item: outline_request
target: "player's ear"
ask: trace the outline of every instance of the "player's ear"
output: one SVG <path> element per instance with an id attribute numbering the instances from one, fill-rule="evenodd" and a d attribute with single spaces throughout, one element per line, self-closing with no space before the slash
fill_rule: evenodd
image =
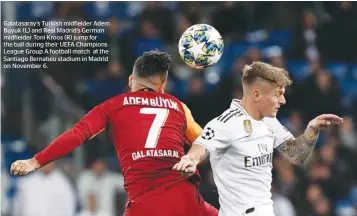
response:
<path id="1" fill-rule="evenodd" d="M 166 86 L 167 81 L 163 82 L 161 85 L 160 83 L 159 92 L 164 93 Z"/>
<path id="2" fill-rule="evenodd" d="M 164 93 L 165 91 L 166 86 L 167 82 L 167 75 L 160 75 L 159 78 L 160 81 L 158 82 L 160 83 L 159 86 L 159 92 Z"/>
<path id="3" fill-rule="evenodd" d="M 128 79 L 128 85 L 131 89 L 132 87 L 132 78 L 133 80 L 132 75 L 130 75 Z"/>
<path id="4" fill-rule="evenodd" d="M 260 100 L 261 94 L 260 90 L 256 89 L 255 88 L 252 92 L 252 96 L 254 101 L 257 102 Z"/>

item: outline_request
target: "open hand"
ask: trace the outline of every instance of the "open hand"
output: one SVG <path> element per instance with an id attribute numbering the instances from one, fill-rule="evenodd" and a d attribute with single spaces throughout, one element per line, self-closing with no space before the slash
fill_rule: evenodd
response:
<path id="1" fill-rule="evenodd" d="M 173 166 L 173 170 L 177 170 L 181 172 L 181 174 L 185 175 L 186 176 L 190 176 L 194 174 L 196 170 L 196 165 L 193 160 L 190 159 L 189 156 L 186 155 L 182 157 L 179 163 L 178 163 Z"/>
<path id="2" fill-rule="evenodd" d="M 32 158 L 33 159 L 23 160 L 18 160 L 11 164 L 10 172 L 14 175 L 26 175 L 31 172 L 39 168 L 40 168 L 40 164 L 38 163 L 36 159 Z"/>
<path id="3" fill-rule="evenodd" d="M 323 114 L 316 117 L 316 118 L 310 121 L 308 125 L 308 129 L 312 129 L 316 131 L 326 128 L 332 125 L 338 125 L 342 123 L 343 123 L 343 118 L 333 114 Z"/>

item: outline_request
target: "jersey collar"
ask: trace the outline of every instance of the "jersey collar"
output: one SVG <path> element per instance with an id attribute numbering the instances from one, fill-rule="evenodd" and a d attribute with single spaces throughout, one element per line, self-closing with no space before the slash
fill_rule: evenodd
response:
<path id="1" fill-rule="evenodd" d="M 246 116 L 249 116 L 247 112 L 245 110 L 240 104 L 241 104 L 241 100 L 237 99 L 233 99 L 230 106 L 232 108 L 237 108 L 241 110 Z"/>
<path id="2" fill-rule="evenodd" d="M 231 107 L 242 107 L 240 106 L 241 100 L 237 99 L 233 99 L 231 105 Z"/>
<path id="3" fill-rule="evenodd" d="M 239 109 L 250 119 L 257 122 L 261 122 L 262 121 L 258 121 L 252 118 L 241 105 L 241 100 L 237 99 L 233 99 L 231 103 L 230 108 L 237 108 Z"/>
<path id="4" fill-rule="evenodd" d="M 151 91 L 155 92 L 155 90 L 151 88 L 146 87 L 138 90 L 139 91 Z"/>

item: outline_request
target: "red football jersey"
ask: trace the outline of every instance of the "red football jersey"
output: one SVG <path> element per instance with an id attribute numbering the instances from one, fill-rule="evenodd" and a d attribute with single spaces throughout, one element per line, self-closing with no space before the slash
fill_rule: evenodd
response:
<path id="1" fill-rule="evenodd" d="M 184 154 L 184 145 L 186 137 L 192 143 L 201 133 L 202 129 L 194 120 L 188 108 L 177 99 L 171 95 L 149 91 L 140 91 L 122 94 L 112 98 L 102 103 L 95 107 L 69 130 L 63 133 L 46 148 L 34 156 L 40 165 L 44 165 L 71 152 L 85 141 L 92 138 L 105 129 L 109 130 L 108 133 L 114 143 L 124 176 L 126 189 L 130 198 L 133 198 L 141 194 L 159 187 L 164 187 L 187 179 L 178 172 L 171 169 L 180 159 Z"/>
<path id="2" fill-rule="evenodd" d="M 139 91 L 124 94 L 116 97 L 109 101 L 110 105 L 107 112 L 108 126 L 109 133 L 114 143 L 121 166 L 125 181 L 125 187 L 130 197 L 134 197 L 145 192 L 166 184 L 171 184 L 184 179 L 179 172 L 171 170 L 175 163 L 179 162 L 180 158 L 184 155 L 184 150 L 185 134 L 187 125 L 184 107 L 179 100 L 167 94 L 162 94 L 151 91 Z"/>

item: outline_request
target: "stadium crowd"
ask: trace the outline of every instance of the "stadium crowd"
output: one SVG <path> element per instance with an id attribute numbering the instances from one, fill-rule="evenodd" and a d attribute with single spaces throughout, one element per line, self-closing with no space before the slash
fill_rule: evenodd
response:
<path id="1" fill-rule="evenodd" d="M 273 198 L 275 202 L 276 216 L 348 216 L 357 215 L 357 24 L 357 4 L 353 2 L 144 2 L 18 2 L 2 4 L 2 19 L 13 18 L 20 20 L 93 20 L 110 21 L 111 25 L 104 34 L 98 34 L 98 41 L 109 43 L 109 62 L 88 63 L 50 63 L 48 69 L 41 71 L 31 70 L 9 69 L 2 73 L 2 210 L 4 215 L 31 216 L 31 209 L 48 204 L 51 215 L 56 215 L 54 209 L 73 211 L 81 215 L 93 215 L 92 211 L 98 211 L 97 215 L 121 215 L 125 205 L 125 193 L 113 146 L 108 139 L 94 139 L 84 145 L 84 159 L 87 169 L 78 174 L 73 171 L 73 161 L 71 156 L 60 162 L 62 172 L 54 164 L 28 178 L 11 177 L 7 171 L 12 161 L 32 155 L 34 148 L 43 148 L 46 143 L 53 136 L 48 134 L 57 125 L 53 123 L 54 97 L 40 78 L 39 73 L 48 75 L 65 90 L 66 95 L 85 111 L 113 96 L 128 91 L 127 82 L 135 59 L 145 51 L 155 48 L 169 52 L 175 61 L 170 73 L 167 92 L 176 96 L 186 103 L 198 123 L 202 126 L 229 106 L 232 98 L 242 97 L 241 74 L 243 66 L 254 61 L 263 61 L 288 70 L 293 78 L 293 85 L 286 92 L 287 103 L 280 111 L 278 118 L 296 136 L 302 133 L 309 119 L 323 113 L 333 113 L 344 117 L 344 124 L 340 127 L 321 133 L 315 151 L 306 167 L 294 166 L 277 154 L 274 160 L 273 181 Z M 191 70 L 179 57 L 177 43 L 182 32 L 195 23 L 210 23 L 224 36 L 225 48 L 221 61 L 216 65 L 203 71 Z M 201 169 L 202 178 L 201 191 L 207 201 L 219 208 L 217 194 L 209 165 L 207 162 Z M 32 139 L 27 140 L 23 133 L 24 119 L 36 122 Z M 23 99 L 29 90 L 33 96 L 30 111 L 24 108 Z M 74 202 L 66 203 L 50 199 L 54 195 Z M 34 117 L 29 120 L 26 116 L 32 111 Z M 18 209 L 29 210 L 24 213 L 15 213 Z M 53 188 L 61 185 L 64 189 L 57 191 Z M 49 215 L 44 208 L 43 215 Z"/>

